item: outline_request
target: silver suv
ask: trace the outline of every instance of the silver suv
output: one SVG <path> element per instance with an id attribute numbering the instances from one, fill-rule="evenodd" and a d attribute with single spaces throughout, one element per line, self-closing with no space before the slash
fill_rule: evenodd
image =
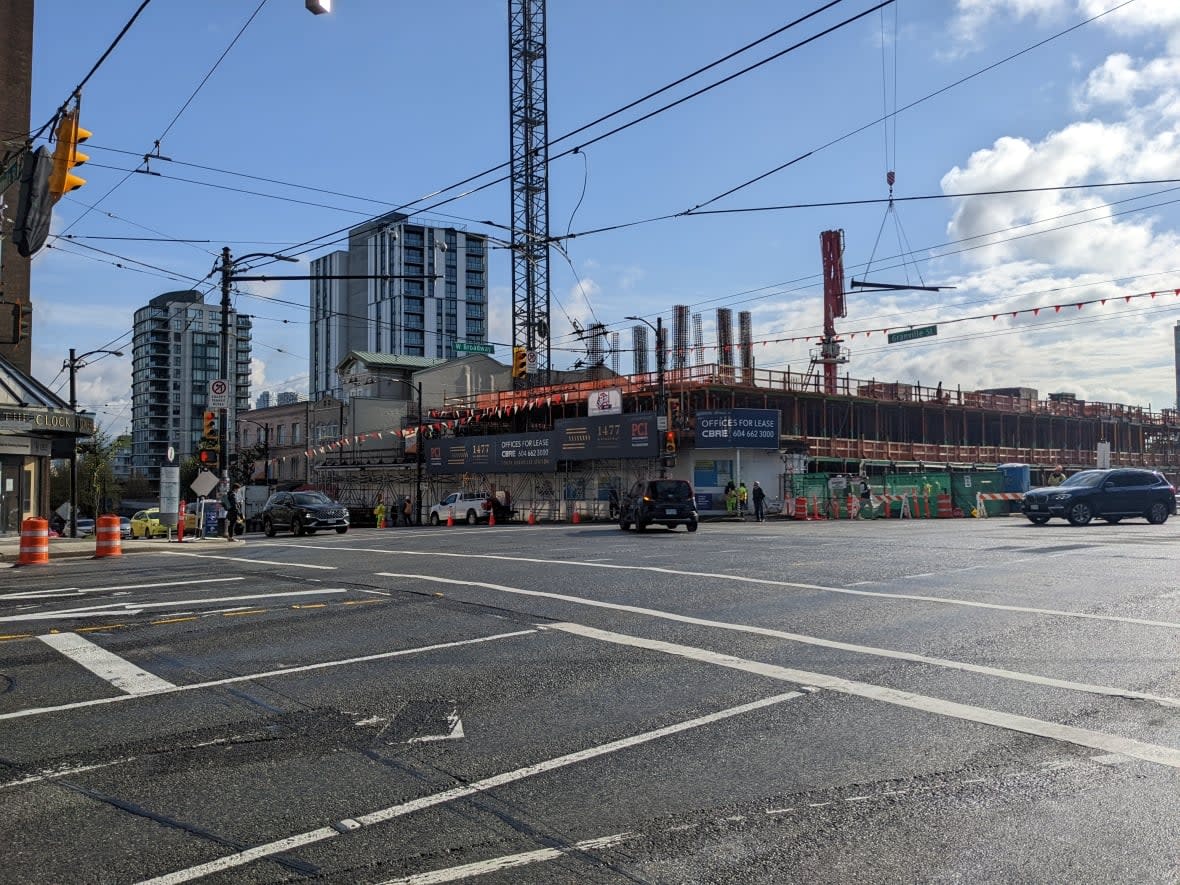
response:
<path id="1" fill-rule="evenodd" d="M 487 493 L 460 491 L 450 493 L 439 503 L 430 508 L 428 520 L 431 525 L 435 526 L 447 521 L 449 516 L 455 521 L 463 521 L 470 525 L 475 525 L 480 522 L 486 522 L 491 511 L 490 497 Z"/>

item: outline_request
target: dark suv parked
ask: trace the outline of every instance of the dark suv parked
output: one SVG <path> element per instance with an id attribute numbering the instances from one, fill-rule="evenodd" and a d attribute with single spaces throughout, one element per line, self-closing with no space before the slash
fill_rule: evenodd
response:
<path id="1" fill-rule="evenodd" d="M 1124 518 L 1142 517 L 1152 524 L 1161 524 L 1176 513 L 1176 491 L 1161 473 L 1144 469 L 1094 469 L 1079 472 L 1069 477 L 1058 486 L 1035 488 L 1026 493 L 1022 502 L 1022 512 L 1035 524 L 1043 524 L 1053 517 L 1065 518 L 1074 526 L 1084 526 L 1096 517 L 1113 524 Z"/>
<path id="2" fill-rule="evenodd" d="M 671 479 L 657 479 L 637 482 L 623 497 L 620 503 L 619 525 L 622 530 L 628 530 L 633 524 L 637 530 L 642 531 L 649 525 L 660 524 L 672 529 L 682 524 L 691 532 L 696 532 L 698 525 L 698 517 L 691 485 L 687 481 Z"/>
<path id="3" fill-rule="evenodd" d="M 347 508 L 318 491 L 299 491 L 295 492 L 278 492 L 269 498 L 263 509 L 261 518 L 263 530 L 268 537 L 273 537 L 278 529 L 291 529 L 295 535 L 313 534 L 319 529 L 334 528 L 338 534 L 347 533 L 349 526 L 349 514 Z"/>

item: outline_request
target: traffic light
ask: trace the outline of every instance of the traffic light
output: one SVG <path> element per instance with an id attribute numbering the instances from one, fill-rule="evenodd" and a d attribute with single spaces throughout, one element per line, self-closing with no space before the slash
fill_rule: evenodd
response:
<path id="1" fill-rule="evenodd" d="M 201 449 L 198 454 L 198 459 L 202 468 L 216 473 L 220 471 L 220 454 L 218 450 L 214 449 Z"/>
<path id="2" fill-rule="evenodd" d="M 528 373 L 527 359 L 528 353 L 527 348 L 523 346 L 513 346 L 512 379 L 524 378 Z"/>
<path id="3" fill-rule="evenodd" d="M 677 443 L 676 432 L 672 430 L 667 430 L 664 435 L 664 454 L 674 456 L 677 454 Z"/>
<path id="4" fill-rule="evenodd" d="M 218 438 L 217 425 L 217 413 L 207 409 L 203 414 L 203 424 L 202 439 L 208 441 L 214 441 Z"/>
<path id="5" fill-rule="evenodd" d="M 56 146 L 53 158 L 53 168 L 50 176 L 49 187 L 51 201 L 56 203 L 65 193 L 84 186 L 87 180 L 73 174 L 71 170 L 87 161 L 90 157 L 78 151 L 78 144 L 87 140 L 92 133 L 80 127 L 78 121 L 79 109 L 76 107 L 63 115 L 56 131 Z"/>

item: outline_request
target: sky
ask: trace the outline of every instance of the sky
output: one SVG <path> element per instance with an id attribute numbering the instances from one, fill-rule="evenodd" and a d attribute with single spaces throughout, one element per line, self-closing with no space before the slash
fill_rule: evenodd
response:
<path id="1" fill-rule="evenodd" d="M 1159 409 L 1177 405 L 1173 328 L 1180 319 L 1180 4 L 1165 0 L 897 0 L 869 13 L 881 0 L 734 0 L 598 0 L 547 4 L 550 235 L 563 237 L 551 257 L 553 365 L 565 369 L 584 355 L 573 328 L 601 321 L 630 346 L 628 314 L 670 320 L 674 304 L 702 314 L 705 345 L 714 343 L 716 308 L 751 311 L 757 368 L 805 372 L 823 326 L 820 233 L 844 230 L 846 280 L 942 287 L 937 291 L 847 291 L 847 316 L 836 322 L 849 358 L 840 375 L 956 389 L 1025 387 Z M 446 6 L 390 0 L 336 0 L 332 14 L 311 15 L 300 0 L 152 0 L 82 91 L 82 125 L 91 131 L 84 186 L 57 203 L 49 245 L 33 258 L 33 375 L 67 395 L 62 363 L 70 350 L 123 349 L 125 357 L 97 357 L 77 372 L 78 402 L 113 434 L 130 426 L 131 327 L 134 311 L 162 292 L 194 287 L 219 300 L 213 268 L 222 248 L 297 256 L 274 273 L 307 273 L 307 261 L 338 248 L 342 231 L 393 208 L 500 238 L 512 221 L 508 182 L 464 193 L 505 173 L 509 148 L 508 5 L 504 0 L 459 0 Z M 36 0 L 32 129 L 50 120 L 139 7 L 142 0 Z M 306 390 L 308 366 L 307 282 L 239 283 L 234 308 L 255 318 L 251 399 L 263 391 Z M 511 267 L 505 250 L 489 257 L 489 337 L 500 360 L 511 361 Z M 774 33 L 762 43 L 603 123 L 563 136 Z M 938 325 L 934 337 L 889 345 L 885 330 Z M 672 102 L 675 106 L 607 135 Z"/>

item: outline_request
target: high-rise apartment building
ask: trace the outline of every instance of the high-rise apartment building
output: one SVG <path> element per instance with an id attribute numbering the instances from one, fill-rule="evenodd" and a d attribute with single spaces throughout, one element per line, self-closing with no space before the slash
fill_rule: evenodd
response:
<path id="1" fill-rule="evenodd" d="M 400 213 L 390 213 L 350 230 L 347 251 L 337 251 L 313 260 L 310 296 L 310 364 L 309 395 L 313 402 L 326 395 L 341 396 L 341 385 L 335 370 L 352 350 L 432 358 L 454 357 L 456 342 L 487 343 L 487 238 L 455 227 L 437 227 L 415 221 Z M 331 279 L 338 276 L 382 277 L 386 279 Z"/>
<path id="2" fill-rule="evenodd" d="M 209 403 L 209 382 L 220 378 L 221 314 L 220 304 L 205 304 L 201 292 L 180 291 L 161 294 L 135 313 L 133 334 L 132 401 L 132 468 L 154 482 L 170 445 L 176 449 L 178 462 L 195 453 L 202 432 L 203 414 Z M 229 359 L 233 386 L 227 427 L 234 428 L 235 412 L 249 409 L 251 346 L 251 319 L 231 311 L 229 319 Z"/>

